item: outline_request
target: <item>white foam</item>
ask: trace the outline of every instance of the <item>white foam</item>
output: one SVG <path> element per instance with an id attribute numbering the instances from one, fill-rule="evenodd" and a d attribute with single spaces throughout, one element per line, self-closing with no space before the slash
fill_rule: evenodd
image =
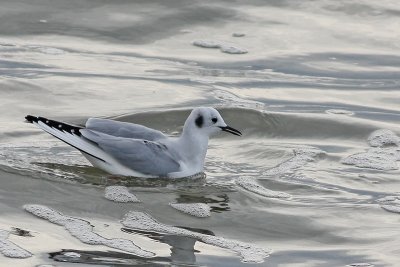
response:
<path id="1" fill-rule="evenodd" d="M 231 34 L 233 35 L 231 36 L 236 37 L 243 37 L 246 35 L 243 33 L 235 33 L 237 32 Z"/>
<path id="2" fill-rule="evenodd" d="M 400 195 L 394 195 L 392 196 L 388 196 L 378 199 L 377 201 L 381 203 L 387 203 L 389 202 L 400 201 Z"/>
<path id="3" fill-rule="evenodd" d="M 345 266 L 354 267 L 374 267 L 374 265 L 369 263 L 353 263 Z"/>
<path id="4" fill-rule="evenodd" d="M 222 43 L 218 41 L 208 40 L 197 40 L 192 42 L 193 45 L 204 48 L 220 48 L 221 44 Z"/>
<path id="5" fill-rule="evenodd" d="M 371 148 L 366 152 L 358 153 L 347 157 L 342 160 L 342 164 L 353 165 L 363 168 L 368 168 L 380 170 L 394 170 L 398 169 L 397 161 L 400 160 L 400 148 Z"/>
<path id="6" fill-rule="evenodd" d="M 74 252 L 67 252 L 62 255 L 73 258 L 79 258 L 82 256 L 78 253 Z"/>
<path id="7" fill-rule="evenodd" d="M 245 49 L 232 44 L 229 44 L 224 42 L 212 40 L 197 40 L 192 42 L 192 44 L 199 47 L 208 48 L 219 48 L 221 52 L 227 53 L 230 54 L 244 54 L 249 52 Z"/>
<path id="8" fill-rule="evenodd" d="M 254 178 L 246 177 L 241 177 L 235 180 L 236 184 L 249 191 L 257 194 L 263 196 L 271 198 L 291 198 L 291 195 L 284 192 L 274 191 L 266 188 L 261 185 L 254 180 Z"/>
<path id="9" fill-rule="evenodd" d="M 324 111 L 329 114 L 333 114 L 346 115 L 353 115 L 355 114 L 351 111 L 340 109 L 331 109 Z"/>
<path id="10" fill-rule="evenodd" d="M 14 258 L 27 258 L 32 256 L 32 253 L 18 246 L 12 242 L 8 240 L 9 234 L 10 234 L 8 231 L 0 229 L 0 253 L 7 257 Z"/>
<path id="11" fill-rule="evenodd" d="M 251 244 L 230 240 L 225 239 L 225 238 L 207 235 L 172 226 L 167 225 L 160 223 L 146 213 L 141 212 L 131 211 L 125 215 L 121 223 L 126 227 L 144 231 L 148 231 L 166 234 L 184 236 L 193 238 L 205 243 L 219 247 L 228 249 L 239 254 L 244 262 L 258 263 L 263 262 L 265 258 L 269 256 L 271 252 L 270 250 L 261 248 Z"/>
<path id="12" fill-rule="evenodd" d="M 123 186 L 109 186 L 105 188 L 105 198 L 117 202 L 121 202 L 125 203 L 130 202 L 140 202 L 140 201 L 134 194 L 130 193 L 127 187 Z"/>
<path id="13" fill-rule="evenodd" d="M 296 169 L 303 166 L 309 162 L 311 162 L 315 161 L 315 158 L 320 155 L 325 154 L 325 152 L 319 149 L 312 147 L 308 147 L 310 148 L 298 148 L 293 151 L 294 155 L 293 157 L 278 165 L 264 172 L 264 175 L 280 175 L 291 172 L 295 169 Z"/>
<path id="14" fill-rule="evenodd" d="M 373 132 L 369 135 L 368 140 L 369 145 L 373 147 L 365 152 L 358 153 L 347 157 L 342 160 L 342 164 L 354 165 L 358 167 L 366 168 L 370 168 L 380 170 L 394 170 L 398 169 L 397 161 L 400 161 L 400 149 L 398 146 L 400 143 L 400 138 L 396 134 L 389 130 L 385 129 L 381 129 Z M 396 145 L 391 147 L 386 147 L 389 145 Z"/>
<path id="15" fill-rule="evenodd" d="M 220 50 L 225 53 L 234 54 L 244 54 L 249 52 L 246 49 L 231 45 L 221 45 Z"/>
<path id="16" fill-rule="evenodd" d="M 40 172 L 42 174 L 41 178 L 45 178 L 53 180 L 61 179 L 63 181 L 76 181 L 82 179 L 82 174 L 69 170 L 69 168 L 63 168 L 63 166 L 77 166 L 81 167 L 86 166 L 91 166 L 87 160 L 83 157 L 82 157 L 80 152 L 67 146 L 60 142 L 36 142 L 28 142 L 8 143 L 0 144 L 0 165 L 3 165 L 15 170 L 31 173 L 36 173 Z"/>
<path id="17" fill-rule="evenodd" d="M 400 195 L 396 195 L 392 196 L 387 196 L 376 201 L 380 203 L 380 207 L 385 210 L 391 212 L 396 213 L 400 213 Z"/>
<path id="18" fill-rule="evenodd" d="M 370 146 L 375 147 L 383 147 L 389 145 L 394 145 L 398 146 L 400 143 L 400 139 L 395 133 L 390 130 L 386 129 L 380 129 L 371 133 L 369 137 L 368 138 L 368 142 Z"/>
<path id="19" fill-rule="evenodd" d="M 39 217 L 47 220 L 53 223 L 63 226 L 70 234 L 78 239 L 82 242 L 87 244 L 96 245 L 104 245 L 113 248 L 117 249 L 134 254 L 138 256 L 145 257 L 153 257 L 155 254 L 149 251 L 144 250 L 134 244 L 131 240 L 116 238 L 108 239 L 97 234 L 93 232 L 93 226 L 89 222 L 79 218 L 76 218 L 64 215 L 61 213 L 45 206 L 39 205 L 28 204 L 23 206 L 25 210 Z"/>
<path id="20" fill-rule="evenodd" d="M 207 204 L 201 203 L 169 203 L 170 206 L 180 211 L 193 216 L 202 218 L 211 216 L 210 215 L 210 208 Z"/>
<path id="21" fill-rule="evenodd" d="M 400 205 L 381 205 L 381 208 L 387 211 L 395 213 L 400 213 Z"/>

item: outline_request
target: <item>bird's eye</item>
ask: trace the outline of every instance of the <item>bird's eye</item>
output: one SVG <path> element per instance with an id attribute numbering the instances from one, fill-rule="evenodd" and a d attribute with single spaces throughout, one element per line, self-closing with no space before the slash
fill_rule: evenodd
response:
<path id="1" fill-rule="evenodd" d="M 215 124 L 218 120 L 217 118 L 212 118 L 212 122 Z"/>

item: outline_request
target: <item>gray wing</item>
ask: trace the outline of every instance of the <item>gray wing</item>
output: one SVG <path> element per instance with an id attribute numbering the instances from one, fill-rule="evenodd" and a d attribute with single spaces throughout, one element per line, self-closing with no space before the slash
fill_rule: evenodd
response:
<path id="1" fill-rule="evenodd" d="M 130 123 L 117 121 L 106 119 L 90 118 L 86 123 L 86 128 L 92 130 L 114 136 L 120 137 L 140 139 L 148 140 L 153 141 L 162 139 L 167 137 L 161 132 L 141 125 Z"/>
<path id="2" fill-rule="evenodd" d="M 129 168 L 144 174 L 160 176 L 164 176 L 172 172 L 176 172 L 180 170 L 180 165 L 166 146 L 160 143 L 151 141 L 118 137 L 86 129 L 79 130 L 83 136 L 91 141 L 96 143 L 99 147 L 123 165 Z"/>

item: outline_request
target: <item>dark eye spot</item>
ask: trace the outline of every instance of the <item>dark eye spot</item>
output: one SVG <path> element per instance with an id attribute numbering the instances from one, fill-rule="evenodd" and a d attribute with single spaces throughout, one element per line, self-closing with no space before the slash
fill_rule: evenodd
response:
<path id="1" fill-rule="evenodd" d="M 212 122 L 215 124 L 218 120 L 217 118 L 212 118 Z"/>
<path id="2" fill-rule="evenodd" d="M 203 116 L 200 115 L 200 116 L 196 118 L 195 123 L 197 126 L 197 127 L 201 128 L 203 124 L 204 121 Z"/>

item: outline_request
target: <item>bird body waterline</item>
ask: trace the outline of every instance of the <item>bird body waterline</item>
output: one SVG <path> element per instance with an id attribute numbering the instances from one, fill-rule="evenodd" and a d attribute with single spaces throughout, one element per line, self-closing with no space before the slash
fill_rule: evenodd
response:
<path id="1" fill-rule="evenodd" d="M 76 126 L 44 118 L 30 115 L 26 116 L 26 121 L 34 124 L 46 132 L 77 149 L 87 158 L 92 165 L 114 175 L 118 175 L 151 178 L 165 177 L 170 178 L 180 178 L 194 175 L 203 171 L 208 145 L 209 137 L 219 132 L 224 131 L 240 136 L 240 132 L 226 124 L 217 110 L 209 107 L 200 107 L 192 110 L 185 122 L 182 133 L 179 137 L 170 137 L 157 130 L 133 123 L 122 122 L 106 119 L 91 118 L 87 120 L 85 127 Z"/>

